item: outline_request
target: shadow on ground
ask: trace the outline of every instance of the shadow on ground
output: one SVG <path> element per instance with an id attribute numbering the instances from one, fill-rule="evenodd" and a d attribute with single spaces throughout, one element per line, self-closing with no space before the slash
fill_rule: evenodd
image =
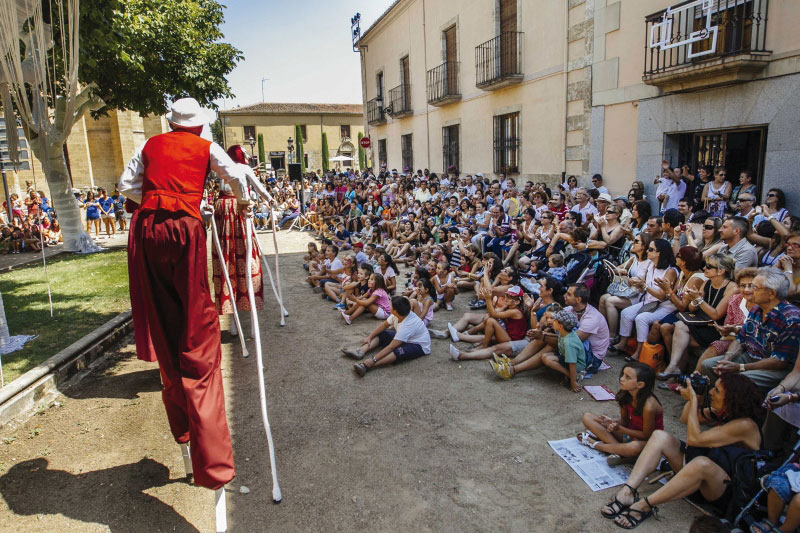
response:
<path id="1" fill-rule="evenodd" d="M 107 525 L 112 532 L 142 532 L 143 516 L 150 525 L 171 525 L 173 531 L 192 532 L 198 531 L 170 506 L 143 492 L 149 489 L 185 481 L 169 479 L 169 471 L 167 467 L 151 459 L 143 458 L 138 462 L 75 475 L 62 470 L 50 470 L 46 458 L 36 458 L 16 464 L 4 475 L 0 477 L 0 493 L 12 511 L 19 515 L 60 514 L 82 522 Z M 101 505 L 87 505 L 87 502 L 95 502 Z"/>
<path id="2" fill-rule="evenodd" d="M 74 399 L 107 398 L 128 399 L 130 400 L 140 398 L 142 393 L 160 392 L 162 388 L 158 368 L 153 368 L 149 370 L 143 370 L 122 374 L 118 374 L 108 371 L 98 374 L 93 373 L 84 378 L 80 387 L 71 387 L 61 392 L 66 396 Z"/>

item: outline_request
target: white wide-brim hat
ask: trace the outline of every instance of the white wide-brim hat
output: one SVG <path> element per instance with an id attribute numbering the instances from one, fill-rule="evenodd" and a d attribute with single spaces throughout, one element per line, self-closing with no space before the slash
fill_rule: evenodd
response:
<path id="1" fill-rule="evenodd" d="M 172 124 L 179 127 L 196 127 L 206 125 L 211 121 L 208 111 L 202 108 L 194 98 L 183 98 L 176 101 L 172 104 L 170 112 L 166 116 L 167 120 Z"/>

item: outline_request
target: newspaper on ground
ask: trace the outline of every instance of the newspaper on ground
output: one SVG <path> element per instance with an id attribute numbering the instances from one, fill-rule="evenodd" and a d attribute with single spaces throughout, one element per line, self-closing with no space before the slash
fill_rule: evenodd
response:
<path id="1" fill-rule="evenodd" d="M 593 491 L 598 491 L 621 485 L 628 479 L 631 470 L 629 465 L 623 465 L 612 467 L 606 463 L 606 454 L 581 444 L 576 437 L 548 442 L 551 447 L 579 476 Z"/>
<path id="2" fill-rule="evenodd" d="M 616 396 L 607 386 L 603 385 L 584 385 L 583 388 L 585 391 L 597 401 L 604 401 L 615 400 Z"/>

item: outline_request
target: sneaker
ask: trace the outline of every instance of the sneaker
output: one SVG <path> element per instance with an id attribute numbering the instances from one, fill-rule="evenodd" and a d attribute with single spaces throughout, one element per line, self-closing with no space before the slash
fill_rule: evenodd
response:
<path id="1" fill-rule="evenodd" d="M 356 349 L 348 349 L 346 348 L 341 350 L 343 354 L 351 358 L 356 359 L 360 359 L 364 357 L 364 355 L 360 348 Z"/>
<path id="2" fill-rule="evenodd" d="M 490 365 L 494 372 L 500 379 L 507 380 L 511 380 L 510 368 L 509 364 L 502 363 L 498 363 L 494 361 L 490 361 Z"/>
<path id="3" fill-rule="evenodd" d="M 352 318 L 346 312 L 342 310 L 341 313 L 344 320 L 345 320 L 346 324 L 350 325 L 352 321 Z"/>
<path id="4" fill-rule="evenodd" d="M 449 352 L 452 360 L 457 361 L 458 361 L 460 356 L 460 352 L 453 344 L 449 344 Z"/>
<path id="5" fill-rule="evenodd" d="M 354 370 L 360 377 L 364 377 L 367 372 L 369 371 L 369 367 L 368 367 L 362 363 L 358 363 L 354 364 Z"/>
<path id="6" fill-rule="evenodd" d="M 429 332 L 431 336 L 432 337 L 438 339 L 444 339 L 448 338 L 448 333 L 442 330 L 437 330 L 429 328 Z"/>
<path id="7" fill-rule="evenodd" d="M 346 309 L 346 308 L 345 304 L 340 302 L 333 306 L 333 309 L 336 310 L 342 310 Z"/>
<path id="8" fill-rule="evenodd" d="M 451 323 L 448 322 L 447 326 L 451 337 L 453 341 L 454 342 L 458 342 L 460 341 L 458 332 Z"/>
<path id="9" fill-rule="evenodd" d="M 446 303 L 445 305 L 445 309 L 448 311 L 453 311 L 453 307 L 450 303 Z"/>
<path id="10" fill-rule="evenodd" d="M 504 355 L 500 355 L 496 353 L 493 352 L 492 355 L 493 356 L 493 360 L 499 364 L 510 364 L 511 359 L 508 357 Z"/>

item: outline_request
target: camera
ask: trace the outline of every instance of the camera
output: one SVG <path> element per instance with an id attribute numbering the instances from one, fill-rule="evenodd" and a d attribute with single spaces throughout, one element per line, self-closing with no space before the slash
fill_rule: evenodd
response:
<path id="1" fill-rule="evenodd" d="M 710 385 L 710 381 L 708 377 L 699 374 L 683 375 L 683 374 L 679 376 L 679 383 L 682 387 L 684 385 L 687 379 L 689 379 L 692 387 L 698 395 L 705 395 L 708 391 Z"/>

